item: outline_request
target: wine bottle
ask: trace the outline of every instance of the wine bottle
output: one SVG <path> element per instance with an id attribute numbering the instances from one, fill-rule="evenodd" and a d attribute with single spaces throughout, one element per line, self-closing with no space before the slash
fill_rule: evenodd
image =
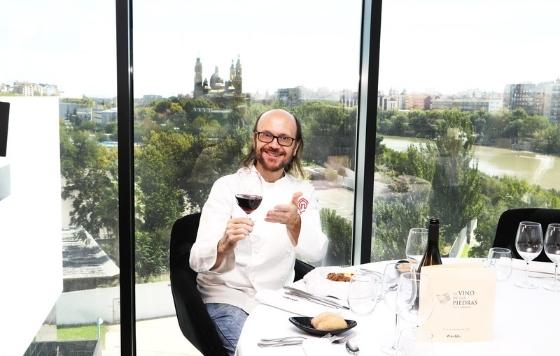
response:
<path id="1" fill-rule="evenodd" d="M 426 250 L 420 262 L 418 267 L 417 272 L 421 272 L 421 268 L 425 266 L 436 265 L 442 264 L 439 248 L 439 220 L 436 218 L 430 218 L 428 225 L 428 238 Z"/>

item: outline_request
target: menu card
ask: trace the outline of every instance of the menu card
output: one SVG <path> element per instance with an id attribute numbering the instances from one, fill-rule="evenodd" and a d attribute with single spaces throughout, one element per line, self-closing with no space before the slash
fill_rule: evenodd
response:
<path id="1" fill-rule="evenodd" d="M 431 314 L 420 328 L 419 338 L 430 339 L 437 342 L 466 342 L 487 341 L 491 339 L 492 335 L 496 281 L 495 276 L 495 271 L 477 263 L 462 263 L 431 266 L 422 267 L 422 275 L 429 275 L 427 286 L 420 285 L 420 313 L 428 313 L 431 309 Z M 432 303 L 432 309 L 427 305 L 431 297 Z"/>

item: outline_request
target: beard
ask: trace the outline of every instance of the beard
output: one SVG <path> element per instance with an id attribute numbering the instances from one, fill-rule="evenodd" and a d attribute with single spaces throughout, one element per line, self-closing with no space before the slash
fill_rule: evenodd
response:
<path id="1" fill-rule="evenodd" d="M 261 148 L 261 150 L 255 152 L 257 162 L 265 169 L 272 172 L 284 171 L 287 166 L 292 162 L 292 158 L 287 158 L 288 155 L 284 151 L 272 149 L 265 149 L 267 150 Z M 277 157 L 277 159 L 274 163 L 267 161 L 263 155 L 264 152 L 271 155 Z"/>

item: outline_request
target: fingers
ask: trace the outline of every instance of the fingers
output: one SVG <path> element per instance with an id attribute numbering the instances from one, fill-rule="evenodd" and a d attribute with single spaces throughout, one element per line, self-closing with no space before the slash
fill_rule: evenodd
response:
<path id="1" fill-rule="evenodd" d="M 247 218 L 233 218 L 228 221 L 224 235 L 224 236 L 220 241 L 218 247 L 218 252 L 226 252 L 234 248 L 239 241 L 245 239 L 251 232 L 253 228 L 253 221 Z"/>
<path id="2" fill-rule="evenodd" d="M 292 200 L 292 204 L 294 204 L 297 208 L 299 199 L 303 194 L 302 192 L 295 192 L 293 195 Z"/>
<path id="3" fill-rule="evenodd" d="M 292 204 L 287 204 L 285 205 L 276 205 L 273 209 L 268 211 L 264 221 L 286 224 L 292 223 L 300 217 L 297 213 L 297 208 Z"/>

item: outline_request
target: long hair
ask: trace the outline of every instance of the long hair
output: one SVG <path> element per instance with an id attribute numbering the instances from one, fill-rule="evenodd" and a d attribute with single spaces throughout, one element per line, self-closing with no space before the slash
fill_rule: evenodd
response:
<path id="1" fill-rule="evenodd" d="M 299 144 L 298 148 L 295 154 L 285 168 L 284 167 L 285 172 L 289 173 L 296 176 L 304 177 L 304 174 L 302 164 L 300 158 L 303 152 L 304 144 L 301 125 L 299 120 L 294 114 L 290 113 L 294 117 L 296 124 L 296 138 L 293 144 Z M 246 155 L 242 161 L 242 165 L 246 167 L 250 166 L 255 164 L 257 159 L 255 149 L 256 145 L 254 141 L 257 139 L 255 135 L 257 128 L 258 123 L 260 118 L 269 111 L 265 111 L 258 116 L 256 120 L 252 131 L 253 135 L 253 141 L 251 151 Z"/>

